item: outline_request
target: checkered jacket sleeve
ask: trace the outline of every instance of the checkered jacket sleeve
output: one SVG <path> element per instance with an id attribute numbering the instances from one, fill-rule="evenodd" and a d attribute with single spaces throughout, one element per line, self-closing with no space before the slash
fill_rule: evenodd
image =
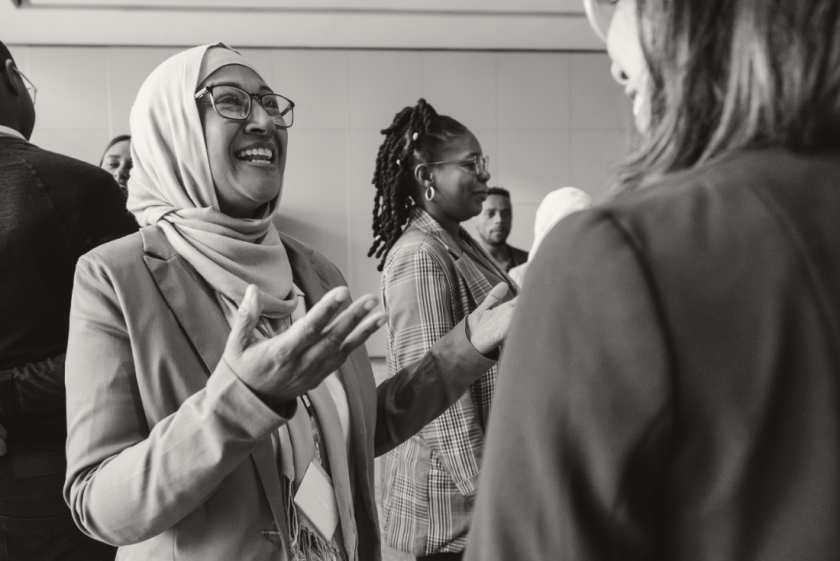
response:
<path id="1" fill-rule="evenodd" d="M 413 438 L 388 455 L 385 462 L 383 503 L 387 543 L 392 547 L 419 555 L 463 549 L 472 511 L 472 506 L 484 445 L 484 434 L 472 391 L 468 391 L 454 404 Z M 458 278 L 451 263 L 444 262 L 449 256 L 433 249 L 428 236 L 396 247 L 386 264 L 383 279 L 383 299 L 388 316 L 389 372 L 393 373 L 419 359 L 442 337 L 454 328 L 470 311 L 470 302 L 466 287 Z M 494 376 L 495 368 L 481 377 Z"/>

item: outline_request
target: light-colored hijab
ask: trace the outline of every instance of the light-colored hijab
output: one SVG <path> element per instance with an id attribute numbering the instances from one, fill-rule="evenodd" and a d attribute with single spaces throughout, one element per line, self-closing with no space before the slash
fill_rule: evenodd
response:
<path id="1" fill-rule="evenodd" d="M 279 202 L 279 196 L 268 203 L 264 215 L 258 218 L 244 219 L 230 217 L 221 213 L 211 172 L 199 111 L 194 97 L 199 84 L 222 66 L 238 64 L 257 72 L 251 64 L 238 53 L 221 43 L 192 48 L 174 55 L 155 69 L 141 87 L 130 115 L 133 167 L 130 182 L 128 205 L 141 227 L 156 224 L 161 228 L 176 251 L 191 264 L 210 286 L 234 306 L 241 303 L 248 284 L 255 284 L 263 292 L 264 316 L 275 319 L 288 317 L 298 305 L 292 287 L 292 273 L 286 252 L 272 221 Z"/>
<path id="2" fill-rule="evenodd" d="M 529 253 L 529 261 L 533 260 L 540 245 L 545 237 L 560 220 L 576 211 L 587 209 L 592 206 L 591 198 L 583 191 L 574 187 L 564 187 L 551 192 L 544 198 L 537 210 L 534 228 L 534 241 Z"/>
<path id="3" fill-rule="evenodd" d="M 564 187 L 551 192 L 543 200 L 538 208 L 534 228 L 534 241 L 529 253 L 528 262 L 513 268 L 508 273 L 520 287 L 523 285 L 525 273 L 528 265 L 534 258 L 544 238 L 560 220 L 576 211 L 587 209 L 592 206 L 591 198 L 583 191 L 574 187 Z"/>

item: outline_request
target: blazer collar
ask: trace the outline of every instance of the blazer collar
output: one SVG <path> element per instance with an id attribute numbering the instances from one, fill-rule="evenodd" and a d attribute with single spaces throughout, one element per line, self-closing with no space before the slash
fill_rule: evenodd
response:
<path id="1" fill-rule="evenodd" d="M 447 250 L 457 259 L 464 253 L 458 241 L 448 232 L 427 212 L 415 205 L 410 211 L 409 218 L 409 225 L 422 231 L 439 239 Z M 468 239 L 472 238 L 464 228 L 459 226 L 459 236 Z"/>
<path id="2" fill-rule="evenodd" d="M 144 252 L 144 261 L 168 305 L 196 349 L 206 368 L 205 376 L 209 376 L 215 369 L 223 353 L 230 329 L 214 293 L 187 261 L 175 251 L 160 228 L 152 224 L 140 230 Z M 202 382 L 201 387 L 206 383 L 206 377 Z"/>
<path id="3" fill-rule="evenodd" d="M 411 209 L 409 225 L 418 229 L 425 233 L 438 239 L 452 256 L 456 267 L 465 279 L 472 292 L 480 293 L 482 301 L 488 290 L 480 289 L 473 290 L 484 280 L 484 284 L 492 288 L 473 264 L 461 258 L 465 252 L 459 242 L 448 232 L 427 212 L 415 206 Z M 489 256 L 463 227 L 459 227 L 459 237 L 471 246 L 475 252 L 481 254 L 485 266 L 495 271 L 509 286 L 512 296 L 518 295 L 518 290 L 515 284 L 505 271 Z"/>

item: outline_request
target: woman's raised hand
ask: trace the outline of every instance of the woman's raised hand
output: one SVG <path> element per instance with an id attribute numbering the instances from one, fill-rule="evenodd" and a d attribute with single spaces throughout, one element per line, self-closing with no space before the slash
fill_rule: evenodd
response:
<path id="1" fill-rule="evenodd" d="M 347 287 L 338 287 L 327 293 L 304 317 L 297 321 L 286 331 L 270 339 L 258 340 L 253 333 L 262 309 L 259 290 L 252 284 L 247 290 L 225 348 L 223 359 L 242 381 L 268 405 L 274 409 L 316 387 L 343 363 L 349 354 L 360 345 L 385 322 L 384 312 L 370 313 L 378 301 L 371 295 L 363 296 L 348 306 L 350 296 Z"/>
<path id="2" fill-rule="evenodd" d="M 513 311 L 518 297 L 507 302 L 503 302 L 509 291 L 508 286 L 504 283 L 499 283 L 494 287 L 481 304 L 469 315 L 467 319 L 470 336 L 470 341 L 477 351 L 486 355 L 495 349 L 506 338 L 510 324 Z"/>

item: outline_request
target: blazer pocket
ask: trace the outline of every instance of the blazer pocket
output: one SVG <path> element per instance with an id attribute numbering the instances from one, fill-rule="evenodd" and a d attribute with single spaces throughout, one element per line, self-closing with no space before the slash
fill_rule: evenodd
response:
<path id="1" fill-rule="evenodd" d="M 28 451 L 12 454 L 10 458 L 11 469 L 13 475 L 16 480 L 22 480 L 60 473 L 65 473 L 67 464 L 65 454 L 61 451 Z"/>

